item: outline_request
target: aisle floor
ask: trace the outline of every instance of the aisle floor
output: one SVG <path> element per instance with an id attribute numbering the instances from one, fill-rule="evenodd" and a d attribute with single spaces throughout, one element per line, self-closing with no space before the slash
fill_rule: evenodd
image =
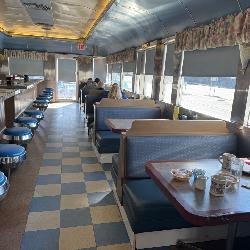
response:
<path id="1" fill-rule="evenodd" d="M 46 111 L 47 118 L 46 123 L 47 136 L 44 149 L 42 163 L 36 180 L 36 184 L 33 196 L 31 202 L 25 231 L 22 238 L 21 247 L 22 250 L 54 250 L 58 249 L 65 250 L 73 250 L 77 249 L 92 250 L 127 250 L 131 249 L 126 231 L 118 207 L 115 202 L 112 190 L 112 179 L 109 169 L 105 169 L 99 164 L 91 145 L 91 142 L 87 134 L 87 130 L 84 126 L 78 104 L 74 103 L 60 103 L 56 104 L 51 104 L 50 109 Z"/>

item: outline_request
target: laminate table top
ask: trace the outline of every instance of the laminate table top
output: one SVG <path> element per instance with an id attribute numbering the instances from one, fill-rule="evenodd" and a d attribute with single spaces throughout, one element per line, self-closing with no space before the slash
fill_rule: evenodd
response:
<path id="1" fill-rule="evenodd" d="M 215 225 L 232 223 L 242 221 L 250 221 L 250 190 L 242 187 L 241 184 L 250 184 L 250 176 L 242 176 L 239 184 L 235 184 L 234 187 L 227 189 L 225 195 L 222 197 L 214 196 L 209 193 L 211 181 L 211 176 L 217 174 L 221 169 L 221 163 L 216 159 L 211 159 L 209 160 L 187 161 L 150 161 L 146 163 L 146 171 L 170 201 L 173 205 L 186 220 L 195 225 Z M 196 190 L 193 183 L 193 177 L 191 177 L 189 181 L 179 181 L 173 178 L 171 173 L 171 169 L 179 169 L 177 168 L 188 169 L 200 168 L 205 170 L 206 174 L 209 178 L 207 182 L 205 191 Z"/>

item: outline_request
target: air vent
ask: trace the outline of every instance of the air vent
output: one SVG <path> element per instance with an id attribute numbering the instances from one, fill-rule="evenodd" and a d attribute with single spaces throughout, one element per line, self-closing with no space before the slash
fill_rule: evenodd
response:
<path id="1" fill-rule="evenodd" d="M 54 26 L 43 23 L 37 23 L 34 25 L 40 26 L 42 29 L 47 30 L 52 30 L 50 29 Z"/>
<path id="2" fill-rule="evenodd" d="M 51 10 L 51 6 L 46 5 L 44 4 L 40 4 L 32 2 L 23 2 L 23 5 L 28 8 L 32 8 L 38 10 L 49 11 Z"/>

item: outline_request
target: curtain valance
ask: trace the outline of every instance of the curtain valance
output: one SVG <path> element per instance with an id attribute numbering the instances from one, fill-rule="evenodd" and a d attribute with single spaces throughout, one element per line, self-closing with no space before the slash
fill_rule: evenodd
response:
<path id="1" fill-rule="evenodd" d="M 129 49 L 113 54 L 106 57 L 107 64 L 108 63 L 114 63 L 112 64 L 116 63 L 127 62 L 131 62 L 135 60 L 135 48 L 130 48 L 132 49 Z"/>
<path id="2" fill-rule="evenodd" d="M 175 43 L 175 52 L 198 50 L 204 50 L 210 48 L 214 48 L 228 46 L 233 46 L 239 44 L 245 44 L 250 43 L 250 8 L 240 12 L 240 13 L 233 15 L 229 15 L 221 18 L 209 24 L 200 27 L 190 28 L 182 32 L 176 34 Z"/>

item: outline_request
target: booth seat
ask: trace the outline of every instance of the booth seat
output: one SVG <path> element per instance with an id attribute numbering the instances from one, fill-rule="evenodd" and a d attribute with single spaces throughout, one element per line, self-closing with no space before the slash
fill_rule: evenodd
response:
<path id="1" fill-rule="evenodd" d="M 129 180 L 124 184 L 123 191 L 124 194 L 123 205 L 130 223 L 131 228 L 135 234 L 144 232 L 148 232 L 164 230 L 192 227 L 192 225 L 183 219 L 176 209 L 172 205 L 156 185 L 156 184 L 149 179 L 139 180 Z"/>
<path id="2" fill-rule="evenodd" d="M 166 230 L 172 230 L 193 227 L 180 216 L 178 212 L 149 177 L 145 171 L 145 163 L 150 160 L 194 160 L 212 158 L 217 158 L 225 152 L 237 154 L 237 136 L 229 132 L 226 127 L 226 124 L 222 122 L 222 126 L 203 126 L 203 121 L 192 123 L 194 121 L 147 121 L 145 126 L 145 121 L 135 121 L 130 130 L 126 133 L 122 134 L 119 154 L 113 155 L 112 162 L 112 177 L 118 176 L 114 181 L 116 184 L 116 191 L 127 216 L 134 235 L 146 232 L 152 232 Z M 181 127 L 178 123 L 182 122 Z"/>
<path id="3" fill-rule="evenodd" d="M 89 131 L 92 127 L 93 129 L 94 115 L 94 104 L 99 101 L 100 101 L 101 98 L 100 95 L 103 91 L 102 92 L 98 91 L 99 94 L 93 95 L 86 95 L 85 100 L 85 112 L 87 121 L 88 133 L 89 135 Z"/>
<path id="4" fill-rule="evenodd" d="M 97 149 L 100 154 L 104 153 L 108 153 L 119 152 L 120 134 L 114 133 L 113 133 L 110 131 L 97 131 L 96 134 L 96 147 Z"/>
<path id="5" fill-rule="evenodd" d="M 157 119 L 161 118 L 161 112 L 159 107 L 100 107 L 96 106 L 95 111 L 95 142 L 97 149 L 99 153 L 118 153 L 119 151 L 120 138 L 119 134 L 114 134 L 106 124 L 106 120 L 110 118 L 123 119 Z"/>
<path id="6" fill-rule="evenodd" d="M 113 154 L 112 158 L 112 162 L 111 173 L 115 186 L 117 186 L 117 181 L 119 173 L 119 153 L 114 153 L 116 154 Z"/>

